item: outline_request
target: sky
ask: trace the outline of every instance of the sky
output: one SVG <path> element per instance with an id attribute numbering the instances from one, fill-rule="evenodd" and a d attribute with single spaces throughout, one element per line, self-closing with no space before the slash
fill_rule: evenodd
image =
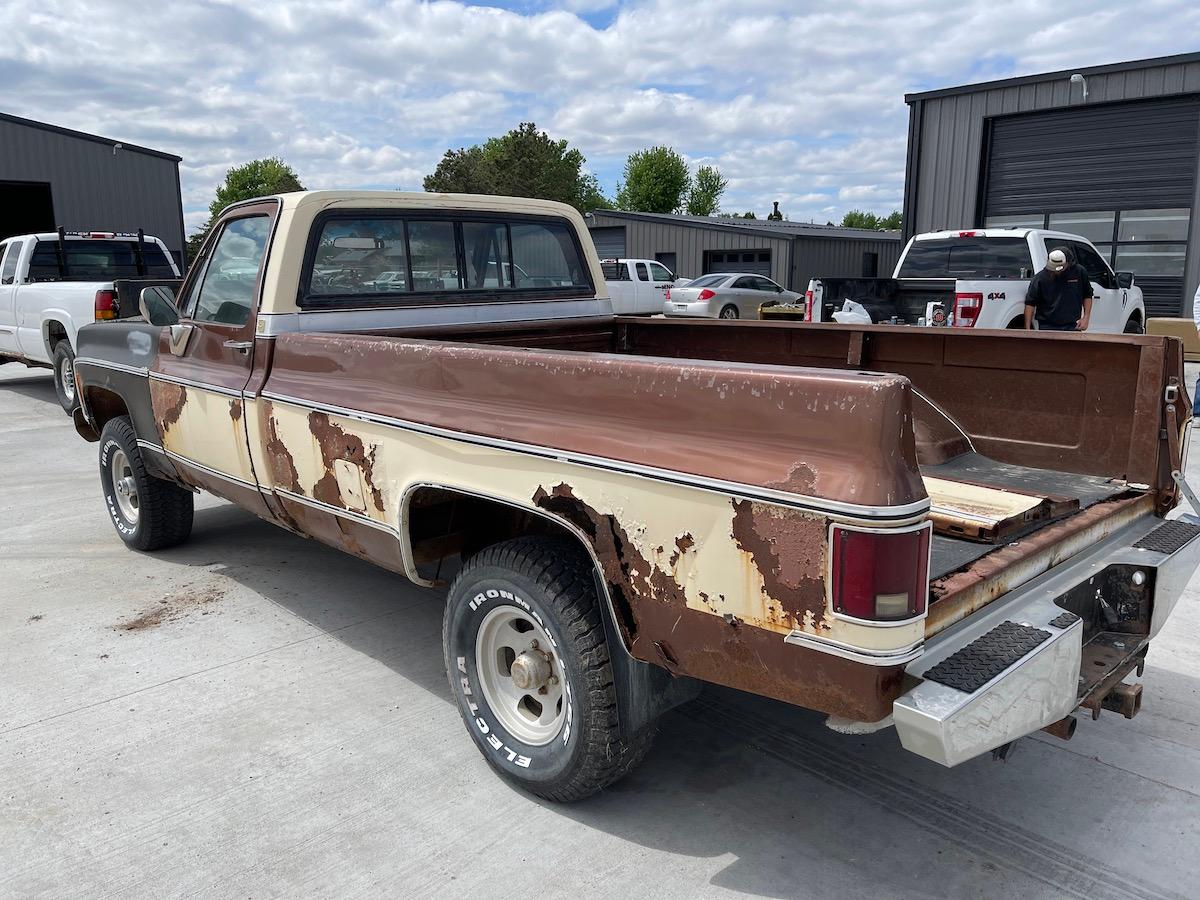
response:
<path id="1" fill-rule="evenodd" d="M 416 190 L 447 149 L 470 146 L 528 120 L 581 150 L 608 195 L 614 193 L 627 154 L 658 143 L 673 146 L 694 166 L 717 165 L 729 182 L 722 209 L 766 214 L 776 199 L 789 220 L 835 222 L 850 208 L 886 213 L 902 204 L 907 121 L 904 93 L 1013 76 L 1200 50 L 1200 4 L 1193 2 L 998 2 L 994 0 L 811 3 L 800 0 L 546 0 L 471 5 L 451 0 L 303 0 L 296 2 L 43 0 L 0 6 L 0 111 L 179 154 L 187 231 L 202 225 L 214 192 L 229 167 L 257 157 L 279 156 L 293 167 L 307 188 L 353 187 Z"/>

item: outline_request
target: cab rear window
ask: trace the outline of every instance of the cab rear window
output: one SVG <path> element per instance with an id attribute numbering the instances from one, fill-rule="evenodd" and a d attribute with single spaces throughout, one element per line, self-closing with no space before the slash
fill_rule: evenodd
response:
<path id="1" fill-rule="evenodd" d="M 1032 274 L 1032 260 L 1026 238 L 992 238 L 974 237 L 914 241 L 904 259 L 898 274 L 902 278 L 1029 278 Z"/>
<path id="2" fill-rule="evenodd" d="M 32 254 L 28 274 L 34 281 L 106 281 L 118 278 L 140 277 L 172 278 L 177 277 L 167 257 L 156 243 L 144 242 L 139 255 L 137 241 L 87 240 L 68 240 L 63 243 L 61 260 L 57 240 L 38 242 Z"/>
<path id="3" fill-rule="evenodd" d="M 590 271 L 572 227 L 565 221 L 549 218 L 488 216 L 465 214 L 448 216 L 414 211 L 410 213 L 361 213 L 329 216 L 317 222 L 309 251 L 302 307 L 411 305 L 436 302 L 500 301 L 530 297 L 574 297 L 594 294 Z"/>

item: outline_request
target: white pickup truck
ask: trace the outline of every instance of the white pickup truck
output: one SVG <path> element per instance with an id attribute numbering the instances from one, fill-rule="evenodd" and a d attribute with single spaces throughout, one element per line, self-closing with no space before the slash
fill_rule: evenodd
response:
<path id="1" fill-rule="evenodd" d="M 661 314 L 667 291 L 676 284 L 675 275 L 659 261 L 644 259 L 603 259 L 600 263 L 614 313 L 620 315 Z"/>
<path id="2" fill-rule="evenodd" d="M 9 237 L 0 242 L 0 362 L 22 362 L 29 366 L 53 367 L 58 400 L 69 414 L 77 404 L 73 372 L 77 330 L 82 326 L 101 319 L 119 318 L 122 283 L 128 281 L 133 302 L 127 303 L 129 315 L 136 314 L 136 298 L 139 288 L 181 277 L 166 246 L 157 238 L 136 233 L 62 231 Z"/>
<path id="3" fill-rule="evenodd" d="M 1089 274 L 1095 295 L 1088 331 L 1106 333 L 1143 333 L 1146 315 L 1142 294 L 1130 272 L 1115 273 L 1089 240 L 1075 234 L 1037 229 L 990 229 L 921 233 L 910 240 L 898 262 L 893 278 L 813 278 L 808 285 L 804 307 L 769 306 L 761 311 L 762 318 L 786 318 L 832 323 L 834 314 L 848 299 L 865 306 L 873 322 L 917 324 L 928 312 L 932 303 L 937 303 L 946 320 L 929 324 L 1001 329 L 1023 327 L 1024 301 L 1030 277 L 1045 266 L 1049 250 L 1066 246 Z"/>

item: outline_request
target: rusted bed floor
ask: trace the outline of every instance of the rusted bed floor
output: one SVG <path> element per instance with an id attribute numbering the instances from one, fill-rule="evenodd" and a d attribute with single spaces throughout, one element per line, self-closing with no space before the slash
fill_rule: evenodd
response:
<path id="1" fill-rule="evenodd" d="M 1128 490 L 1126 484 L 1097 476 L 1081 475 L 1001 463 L 972 451 L 942 463 L 921 467 L 922 474 L 943 479 L 1000 488 L 1012 489 L 1049 496 L 1078 499 L 1080 510 Z M 936 534 L 932 542 L 930 580 L 935 580 L 964 567 L 1003 545 L 982 543 Z"/>

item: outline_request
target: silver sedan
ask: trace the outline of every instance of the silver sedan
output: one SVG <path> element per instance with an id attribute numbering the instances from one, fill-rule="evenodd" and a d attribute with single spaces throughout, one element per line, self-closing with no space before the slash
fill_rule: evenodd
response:
<path id="1" fill-rule="evenodd" d="M 730 319 L 746 318 L 759 319 L 758 308 L 766 302 L 793 303 L 801 298 L 800 294 L 784 289 L 769 278 L 751 273 L 720 273 L 706 275 L 691 281 L 686 286 L 670 288 L 663 306 L 664 315 L 670 317 L 700 317 Z"/>

